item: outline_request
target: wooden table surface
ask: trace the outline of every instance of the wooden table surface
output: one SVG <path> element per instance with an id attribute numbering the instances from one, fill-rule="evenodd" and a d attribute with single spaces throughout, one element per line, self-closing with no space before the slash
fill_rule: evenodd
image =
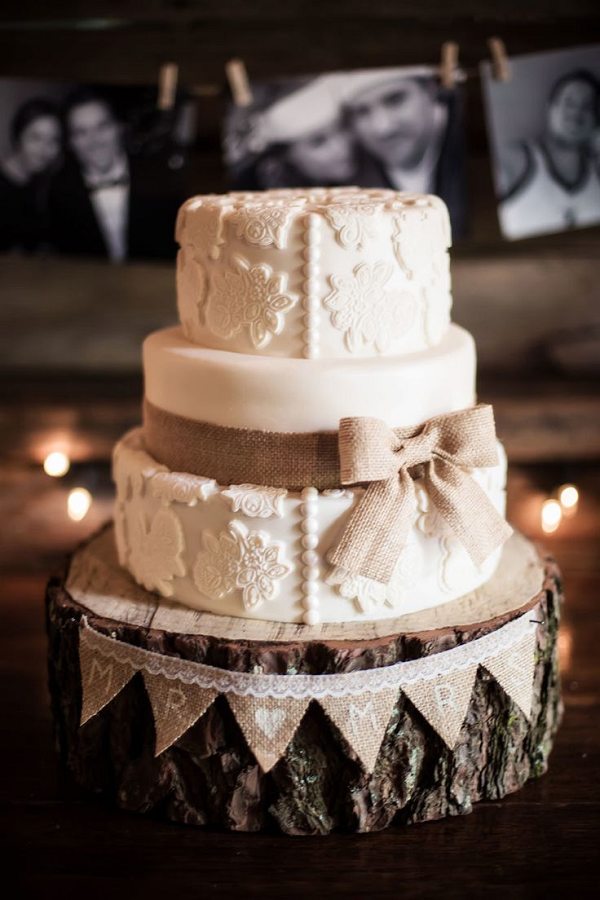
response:
<path id="1" fill-rule="evenodd" d="M 600 577 L 598 534 L 600 519 L 600 472 L 589 464 L 570 471 L 582 491 L 579 513 L 543 540 L 561 564 L 567 588 L 561 642 L 565 714 L 547 774 L 501 802 L 478 804 L 472 815 L 367 835 L 293 838 L 269 835 L 215 833 L 151 820 L 107 808 L 99 799 L 79 795 L 57 772 L 46 686 L 44 621 L 42 601 L 47 570 L 65 550 L 110 512 L 106 472 L 97 477 L 92 511 L 77 528 L 64 517 L 64 488 L 31 467 L 9 466 L 2 471 L 4 528 L 0 541 L 0 564 L 4 573 L 1 605 L 0 657 L 2 661 L 0 733 L 2 822 L 5 859 L 2 882 L 16 885 L 3 895 L 11 900 L 23 898 L 226 897 L 376 897 L 598 897 L 600 842 L 600 732 L 598 718 L 600 695 L 599 635 Z M 562 469 L 512 467 L 509 485 L 509 510 L 514 523 L 537 538 L 540 499 L 565 476 Z M 91 474 L 80 471 L 70 478 L 88 478 Z"/>

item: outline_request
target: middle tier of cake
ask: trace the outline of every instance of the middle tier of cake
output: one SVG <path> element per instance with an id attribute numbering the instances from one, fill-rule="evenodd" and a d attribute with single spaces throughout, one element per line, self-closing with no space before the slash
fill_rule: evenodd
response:
<path id="1" fill-rule="evenodd" d="M 468 332 L 456 325 L 451 325 L 442 341 L 435 347 L 413 354 L 387 358 L 310 360 L 260 357 L 200 347 L 188 341 L 178 326 L 155 332 L 145 340 L 143 354 L 146 402 L 152 408 L 184 419 L 228 427 L 281 432 L 314 432 L 338 429 L 340 419 L 350 416 L 369 416 L 382 419 L 391 427 L 416 426 L 432 417 L 471 407 L 475 402 L 476 358 L 474 341 Z M 146 443 L 151 453 L 172 468 L 181 468 L 176 446 L 172 448 L 173 458 L 164 458 L 165 449 L 150 423 L 146 430 Z"/>

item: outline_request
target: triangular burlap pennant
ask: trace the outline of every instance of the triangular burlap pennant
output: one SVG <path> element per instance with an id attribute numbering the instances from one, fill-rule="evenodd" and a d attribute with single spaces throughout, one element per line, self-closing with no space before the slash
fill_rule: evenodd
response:
<path id="1" fill-rule="evenodd" d="M 359 696 L 329 697 L 319 698 L 319 703 L 328 716 L 341 732 L 361 761 L 367 773 L 372 774 L 394 705 L 400 690 L 396 687 L 376 693 L 368 693 Z"/>
<path id="2" fill-rule="evenodd" d="M 456 743 L 469 706 L 472 691 L 478 668 L 477 663 L 467 668 L 442 675 L 438 677 L 400 686 L 419 711 L 451 750 Z"/>
<path id="3" fill-rule="evenodd" d="M 169 747 L 195 723 L 206 711 L 219 694 L 214 689 L 203 688 L 195 684 L 188 684 L 159 675 L 154 675 L 144 672 L 144 682 L 152 708 L 155 726 L 155 756 L 159 755 Z"/>
<path id="4" fill-rule="evenodd" d="M 310 701 L 305 699 L 243 696 L 228 693 L 227 700 L 251 750 L 264 772 L 268 772 L 278 761 L 284 753 L 298 726 Z"/>
<path id="5" fill-rule="evenodd" d="M 82 707 L 80 723 L 82 725 L 94 716 L 116 696 L 132 678 L 136 672 L 133 666 L 102 655 L 89 645 L 85 631 L 80 631 L 79 646 L 79 654 L 82 689 Z"/>
<path id="6" fill-rule="evenodd" d="M 535 663 L 536 635 L 534 630 L 528 634 L 516 645 L 505 650 L 492 659 L 484 661 L 482 664 L 498 682 L 506 693 L 520 708 L 528 720 L 530 720 L 533 690 Z"/>

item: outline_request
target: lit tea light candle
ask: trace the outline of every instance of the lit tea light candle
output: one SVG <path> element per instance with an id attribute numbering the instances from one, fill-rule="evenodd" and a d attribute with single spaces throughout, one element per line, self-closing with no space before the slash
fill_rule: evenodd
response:
<path id="1" fill-rule="evenodd" d="M 68 456 L 63 451 L 52 451 L 46 456 L 43 463 L 43 468 L 47 475 L 58 478 L 63 476 L 70 470 L 70 461 Z"/>
<path id="2" fill-rule="evenodd" d="M 77 522 L 83 520 L 87 514 L 91 506 L 92 500 L 92 496 L 88 490 L 82 487 L 78 487 L 71 490 L 68 495 L 67 502 L 67 511 L 70 519 Z"/>
<path id="3" fill-rule="evenodd" d="M 579 499 L 579 492 L 576 486 L 572 484 L 564 484 L 558 489 L 557 496 L 563 512 L 567 516 L 571 516 L 575 514 L 577 510 Z"/>
<path id="4" fill-rule="evenodd" d="M 558 500 L 551 498 L 543 502 L 541 510 L 541 526 L 543 531 L 548 534 L 555 532 L 558 528 L 562 519 L 562 507 Z"/>

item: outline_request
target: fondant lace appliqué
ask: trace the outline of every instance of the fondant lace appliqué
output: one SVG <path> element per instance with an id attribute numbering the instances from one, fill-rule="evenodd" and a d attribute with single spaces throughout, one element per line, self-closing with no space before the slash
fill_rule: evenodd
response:
<path id="1" fill-rule="evenodd" d="M 244 608 L 250 611 L 259 607 L 265 602 L 273 599 L 278 595 L 280 581 L 292 571 L 291 567 L 280 558 L 282 547 L 278 542 L 270 542 L 268 534 L 249 531 L 243 523 L 235 520 L 229 523 L 226 530 L 217 535 L 207 531 L 202 536 L 204 550 L 198 554 L 193 570 L 194 582 L 199 591 L 212 599 L 219 599 L 235 590 L 241 591 Z"/>
<path id="2" fill-rule="evenodd" d="M 398 262 L 409 279 L 416 279 L 425 283 L 449 277 L 449 263 L 442 231 L 442 225 L 438 221 L 437 216 L 432 220 L 426 209 L 400 213 L 393 218 L 392 245 Z"/>
<path id="3" fill-rule="evenodd" d="M 415 297 L 409 292 L 385 290 L 392 273 L 392 266 L 382 261 L 372 265 L 363 262 L 355 267 L 351 276 L 329 276 L 333 289 L 323 300 L 324 305 L 331 314 L 331 321 L 335 328 L 344 332 L 344 339 L 350 352 L 358 352 L 366 345 L 374 345 L 380 353 L 387 352 L 392 341 L 403 337 L 414 324 L 417 307 Z"/>
<path id="4" fill-rule="evenodd" d="M 156 473 L 150 481 L 150 490 L 153 496 L 161 500 L 163 504 L 168 505 L 173 502 L 185 504 L 191 507 L 195 506 L 199 500 L 205 501 L 213 494 L 218 492 L 218 487 L 215 480 L 187 473 L 173 472 Z"/>
<path id="5" fill-rule="evenodd" d="M 413 539 L 409 539 L 398 560 L 391 578 L 387 585 L 364 576 L 352 574 L 339 567 L 334 567 L 325 580 L 328 584 L 336 587 L 339 594 L 347 599 L 352 600 L 362 613 L 382 607 L 399 608 L 401 596 L 405 596 L 408 588 L 418 580 L 423 568 L 423 554 L 417 542 Z"/>
<path id="6" fill-rule="evenodd" d="M 287 494 L 287 490 L 278 488 L 248 484 L 232 485 L 227 489 L 221 490 L 221 496 L 229 502 L 234 512 L 241 512 L 249 517 L 268 518 L 272 516 L 283 517 L 283 502 Z"/>
<path id="7" fill-rule="evenodd" d="M 178 252 L 176 266 L 176 280 L 179 315 L 186 338 L 191 338 L 198 323 L 203 321 L 205 307 L 207 296 L 207 277 L 205 268 L 195 256 L 191 247 L 187 246 L 181 248 Z"/>
<path id="8" fill-rule="evenodd" d="M 217 335 L 225 339 L 233 337 L 246 328 L 253 346 L 258 349 L 269 343 L 273 336 L 282 332 L 284 321 L 284 315 L 297 301 L 297 296 L 286 291 L 287 275 L 275 274 L 270 266 L 264 263 L 252 265 L 244 257 L 236 256 L 232 259 L 236 268 L 219 271 L 214 275 L 206 312 L 206 324 Z"/>
<path id="9" fill-rule="evenodd" d="M 230 214 L 229 219 L 235 227 L 237 236 L 251 244 L 263 247 L 274 246 L 279 249 L 286 248 L 287 236 L 293 213 L 303 204 L 297 203 L 294 205 L 285 207 L 280 205 L 249 205 L 240 207 Z"/>
<path id="10" fill-rule="evenodd" d="M 184 537 L 182 527 L 175 513 L 170 509 L 161 509 L 154 516 L 148 528 L 142 514 L 132 516 L 127 525 L 130 540 L 129 565 L 136 580 L 149 590 L 155 590 L 167 597 L 172 597 L 174 589 L 172 581 L 175 576 L 183 577 L 187 572 L 182 557 L 184 549 Z"/>
<path id="11" fill-rule="evenodd" d="M 325 214 L 336 235 L 338 242 L 345 248 L 359 250 L 363 247 L 367 238 L 374 237 L 370 220 L 379 207 L 372 203 L 359 203 L 353 198 L 354 202 L 350 203 L 338 202 L 333 206 L 325 206 Z"/>

